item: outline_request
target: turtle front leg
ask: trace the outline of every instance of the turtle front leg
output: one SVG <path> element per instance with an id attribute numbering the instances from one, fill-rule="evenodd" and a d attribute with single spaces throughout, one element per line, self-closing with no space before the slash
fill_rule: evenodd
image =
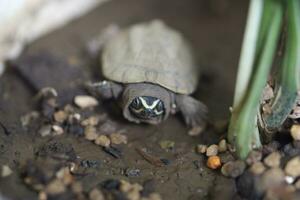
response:
<path id="1" fill-rule="evenodd" d="M 187 95 L 176 95 L 176 100 L 175 98 L 177 108 L 182 114 L 186 124 L 191 128 L 193 128 L 204 127 L 206 123 L 207 117 L 207 108 L 204 104 L 197 100 Z"/>
<path id="2" fill-rule="evenodd" d="M 104 100 L 112 99 L 116 99 L 119 97 L 123 90 L 123 86 L 120 84 L 113 82 L 104 80 L 104 81 L 93 83 L 88 83 L 87 86 L 88 91 L 92 94 L 92 95 Z"/>

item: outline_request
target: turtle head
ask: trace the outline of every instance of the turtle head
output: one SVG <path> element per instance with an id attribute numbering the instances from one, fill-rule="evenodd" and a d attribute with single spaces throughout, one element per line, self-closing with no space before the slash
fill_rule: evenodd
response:
<path id="1" fill-rule="evenodd" d="M 129 109 L 132 114 L 138 118 L 145 120 L 150 119 L 154 119 L 159 117 L 163 117 L 164 113 L 165 115 L 165 110 L 163 101 L 157 98 L 149 96 L 140 96 L 133 99 L 129 106 Z"/>

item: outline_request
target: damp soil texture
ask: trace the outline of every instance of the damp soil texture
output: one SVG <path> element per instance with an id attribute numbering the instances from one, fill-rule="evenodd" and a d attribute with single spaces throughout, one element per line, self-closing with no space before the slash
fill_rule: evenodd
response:
<path id="1" fill-rule="evenodd" d="M 1 199 L 43 199 L 43 194 L 38 191 L 48 180 L 52 172 L 71 163 L 81 166 L 78 172 L 73 174 L 73 178 L 81 184 L 83 193 L 87 195 L 92 188 L 100 185 L 107 189 L 115 187 L 119 180 L 125 180 L 131 183 L 137 183 L 144 186 L 143 194 L 151 192 L 158 193 L 162 199 L 239 199 L 234 180 L 223 177 L 219 170 L 212 170 L 206 167 L 206 157 L 198 154 L 194 151 L 196 144 L 215 143 L 224 136 L 225 130 L 210 128 L 199 136 L 190 136 L 180 116 L 171 116 L 168 120 L 157 126 L 141 124 L 133 124 L 123 119 L 120 111 L 113 102 L 102 102 L 93 109 L 80 109 L 73 105 L 74 96 L 87 94 L 82 85 L 87 81 L 101 80 L 100 65 L 97 59 L 89 57 L 86 53 L 86 44 L 108 26 L 114 24 L 124 27 L 139 22 L 158 18 L 183 33 L 193 46 L 198 65 L 203 70 L 198 89 L 194 96 L 204 102 L 209 107 L 209 116 L 211 124 L 221 124 L 227 121 L 232 100 L 236 69 L 247 11 L 248 1 L 232 0 L 215 0 L 210 2 L 203 0 L 147 0 L 132 0 L 116 1 L 112 0 L 98 7 L 87 15 L 52 33 L 45 36 L 27 47 L 20 59 L 12 62 L 0 79 L 0 119 L 1 123 L 0 136 L 0 166 L 8 166 L 12 172 L 9 176 L 1 177 L 0 182 Z M 83 137 L 84 129 L 80 124 L 70 126 L 65 123 L 58 123 L 64 132 L 52 127 L 58 134 L 41 137 L 41 129 L 54 124 L 53 115 L 56 111 L 65 109 L 68 104 L 83 118 L 96 115 L 101 117 L 96 131 L 105 134 L 120 133 L 127 137 L 127 143 L 105 148 L 99 146 Z M 53 109 L 36 95 L 44 87 L 54 87 L 58 93 Z M 32 188 L 28 176 L 36 176 L 34 180 L 41 184 Z M 127 197 L 115 195 L 115 199 L 131 199 Z M 36 111 L 31 120 L 28 114 Z M 61 199 L 73 199 L 69 196 L 62 196 Z"/>

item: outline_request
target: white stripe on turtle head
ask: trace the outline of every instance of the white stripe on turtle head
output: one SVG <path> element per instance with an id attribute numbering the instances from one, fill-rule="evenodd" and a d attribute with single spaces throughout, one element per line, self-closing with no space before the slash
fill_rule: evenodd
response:
<path id="1" fill-rule="evenodd" d="M 147 104 L 146 100 L 143 99 L 143 97 L 139 97 L 139 98 L 141 101 L 143 106 L 148 109 L 152 109 L 156 107 L 156 106 L 159 102 L 161 100 L 158 99 L 156 100 L 150 105 Z"/>

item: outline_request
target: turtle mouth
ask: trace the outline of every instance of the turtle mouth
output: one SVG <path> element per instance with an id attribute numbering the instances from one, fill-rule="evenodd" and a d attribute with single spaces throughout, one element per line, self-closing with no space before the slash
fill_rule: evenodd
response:
<path id="1" fill-rule="evenodd" d="M 146 120 L 159 118 L 164 116 L 165 110 L 163 101 L 157 98 L 148 96 L 140 96 L 142 97 L 137 97 L 133 99 L 129 106 L 129 109 L 132 114 L 136 117 L 140 119 Z"/>

